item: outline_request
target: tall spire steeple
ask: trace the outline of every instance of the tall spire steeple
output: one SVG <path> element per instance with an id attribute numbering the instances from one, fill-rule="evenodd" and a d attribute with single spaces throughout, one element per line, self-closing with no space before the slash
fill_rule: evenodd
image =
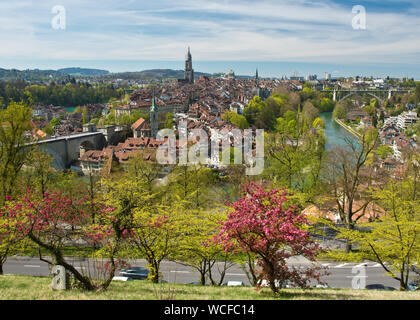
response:
<path id="1" fill-rule="evenodd" d="M 185 68 L 184 79 L 188 81 L 189 83 L 193 84 L 194 82 L 194 71 L 192 67 L 192 56 L 191 54 L 190 47 L 188 47 L 188 51 L 185 64 Z"/>
<path id="2" fill-rule="evenodd" d="M 155 93 L 155 89 L 153 87 L 153 96 L 152 105 L 150 108 L 150 118 L 151 136 L 152 138 L 156 138 L 159 128 L 158 111 L 156 103 Z"/>
<path id="3" fill-rule="evenodd" d="M 155 93 L 155 89 L 153 89 L 153 98 L 152 102 L 151 111 L 152 112 L 156 110 L 157 110 L 156 105 Z"/>

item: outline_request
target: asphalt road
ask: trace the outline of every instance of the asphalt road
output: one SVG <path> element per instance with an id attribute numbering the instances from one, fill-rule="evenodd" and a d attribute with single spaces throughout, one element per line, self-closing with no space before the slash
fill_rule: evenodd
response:
<path id="1" fill-rule="evenodd" d="M 372 262 L 367 262 L 365 267 L 358 263 L 318 263 L 327 267 L 330 274 L 322 279 L 327 282 L 330 287 L 335 288 L 352 288 L 354 280 L 354 276 L 359 276 L 360 279 L 365 279 L 366 285 L 373 284 L 381 284 L 399 289 L 399 285 L 398 281 L 386 276 L 384 270 L 379 264 Z M 50 276 L 49 265 L 37 258 L 23 257 L 9 258 L 4 266 L 4 274 L 12 274 L 38 276 Z M 186 266 L 169 261 L 164 261 L 161 265 L 161 272 L 163 275 L 163 279 L 171 283 L 190 283 L 199 281 L 199 273 Z M 244 272 L 238 265 L 235 265 L 227 271 L 224 282 L 229 281 L 241 281 L 248 286 L 249 282 Z M 73 259 L 71 258 L 67 261 L 72 263 L 78 269 L 86 273 L 89 271 L 92 275 L 95 275 L 93 264 L 91 260 Z M 143 267 L 147 264 L 145 260 L 130 261 L 131 266 L 139 266 Z M 298 267 L 304 267 L 307 263 L 299 261 L 292 261 L 288 264 Z M 213 269 L 214 277 L 217 281 L 219 278 L 216 265 Z M 359 273 L 362 269 L 366 270 L 365 274 Z"/>

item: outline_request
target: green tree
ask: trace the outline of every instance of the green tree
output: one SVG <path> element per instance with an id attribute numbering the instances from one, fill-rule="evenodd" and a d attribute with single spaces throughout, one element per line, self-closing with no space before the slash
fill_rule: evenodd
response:
<path id="1" fill-rule="evenodd" d="M 249 128 L 249 124 L 245 116 L 240 115 L 234 112 L 225 112 L 223 115 L 222 119 L 231 123 L 238 127 L 238 128 L 243 130 Z"/>
<path id="2" fill-rule="evenodd" d="M 167 112 L 166 117 L 164 128 L 171 129 L 173 129 L 173 120 L 174 114 L 172 113 L 168 113 Z"/>
<path id="3" fill-rule="evenodd" d="M 213 193 L 211 188 L 214 184 L 216 177 L 212 170 L 200 165 L 195 165 L 191 166 L 185 165 L 176 165 L 173 169 L 169 177 L 169 180 L 167 196 L 174 195 L 172 196 L 177 196 L 182 200 L 190 202 L 194 208 L 201 208 L 209 205 L 214 202 Z"/>
<path id="4" fill-rule="evenodd" d="M 52 127 L 59 126 L 60 124 L 60 120 L 56 118 L 53 118 L 50 122 L 50 126 Z"/>
<path id="5" fill-rule="evenodd" d="M 376 154 L 383 160 L 384 160 L 390 156 L 393 155 L 393 150 L 390 146 L 386 145 L 382 145 L 384 146 L 379 146 L 375 151 Z"/>
<path id="6" fill-rule="evenodd" d="M 22 234 L 21 225 L 15 217 L 15 213 L 11 213 L 5 209 L 1 208 L 0 213 L 0 275 L 3 275 L 3 268 L 4 264 L 9 256 L 15 255 L 19 250 L 24 238 Z"/>
<path id="7" fill-rule="evenodd" d="M 415 98 L 417 103 L 420 103 L 420 82 L 418 82 L 416 83 Z"/>
<path id="8" fill-rule="evenodd" d="M 170 206 L 165 206 L 157 204 L 141 207 L 134 211 L 133 224 L 128 242 L 133 245 L 134 253 L 138 256 L 145 257 L 150 271 L 149 277 L 154 283 L 158 283 L 161 277 L 160 266 L 162 261 L 175 254 L 179 246 L 179 242 L 188 231 L 185 227 L 187 224 L 185 210 L 186 205 L 184 203 L 173 201 Z"/>
<path id="9" fill-rule="evenodd" d="M 285 118 L 277 118 L 276 133 L 267 135 L 266 144 L 269 165 L 265 171 L 266 176 L 273 180 L 275 185 L 285 187 L 291 190 L 297 190 L 301 192 L 306 192 L 316 189 L 316 186 L 319 182 L 319 176 L 324 156 L 324 147 L 325 143 L 324 128 L 322 121 L 318 118 L 308 125 L 301 113 L 296 113 L 289 111 L 285 114 Z"/>
<path id="10" fill-rule="evenodd" d="M 0 206 L 4 204 L 6 195 L 12 195 L 13 193 L 15 184 L 23 166 L 26 162 L 28 158 L 28 152 L 30 148 L 27 144 L 30 139 L 24 134 L 31 129 L 29 122 L 32 114 L 31 109 L 21 104 L 11 103 L 6 110 L 0 110 L 0 177 L 1 181 L 0 186 Z"/>
<path id="11" fill-rule="evenodd" d="M 51 171 L 53 171 L 52 167 L 53 157 L 42 149 L 38 146 L 33 149 L 29 155 L 28 159 L 28 163 L 29 171 L 28 173 L 31 177 L 31 184 L 35 190 L 39 190 L 41 196 L 44 196 L 48 188 L 48 185 L 51 179 Z"/>
<path id="12" fill-rule="evenodd" d="M 335 108 L 333 114 L 334 117 L 338 119 L 345 119 L 347 115 L 347 110 L 345 106 L 341 103 L 338 103 Z"/>
<path id="13" fill-rule="evenodd" d="M 163 166 L 159 164 L 152 161 L 146 161 L 145 156 L 149 154 L 143 151 L 144 152 L 137 152 L 130 156 L 127 167 L 127 175 L 139 182 L 150 195 L 155 194 L 159 192 L 157 184 L 157 180 L 162 173 L 163 170 Z M 152 160 L 154 159 L 154 155 L 152 155 Z"/>
<path id="14" fill-rule="evenodd" d="M 82 122 L 83 124 L 87 124 L 88 122 L 88 114 L 87 107 L 83 107 L 82 110 Z"/>
<path id="15" fill-rule="evenodd" d="M 306 101 L 303 107 L 302 111 L 306 121 L 308 122 L 306 123 L 311 123 L 318 117 L 319 113 L 320 113 L 318 109 L 315 108 L 313 104 L 309 101 Z"/>
<path id="16" fill-rule="evenodd" d="M 372 115 L 376 114 L 376 109 L 374 105 L 375 104 L 371 104 L 364 107 L 363 111 L 364 111 L 371 116 L 374 116 Z"/>
<path id="17" fill-rule="evenodd" d="M 44 126 L 43 130 L 46 134 L 50 136 L 54 134 L 54 132 L 53 128 L 49 125 L 45 127 Z"/>
<path id="18" fill-rule="evenodd" d="M 326 179 L 328 180 L 329 190 L 336 206 L 342 223 L 350 230 L 354 230 L 357 222 L 364 216 L 367 209 L 373 200 L 368 191 L 368 189 L 376 178 L 378 184 L 382 181 L 373 167 L 368 166 L 368 162 L 378 145 L 379 141 L 379 133 L 375 130 L 369 130 L 362 135 L 359 142 L 347 138 L 345 147 L 337 148 L 331 152 L 329 162 L 326 173 Z M 346 254 L 352 250 L 351 241 L 348 239 L 346 247 Z"/>
<path id="19" fill-rule="evenodd" d="M 190 267 L 201 275 L 199 280 L 201 285 L 205 285 L 208 277 L 213 286 L 222 282 L 216 283 L 212 271 L 217 261 L 227 261 L 231 258 L 230 254 L 225 254 L 222 246 L 213 242 L 212 238 L 217 235 L 220 228 L 219 222 L 226 220 L 226 210 L 220 209 L 208 211 L 200 211 L 196 212 L 190 211 L 186 220 L 187 231 L 184 237 L 180 239 L 180 247 L 173 259 L 179 263 Z M 223 273 L 230 266 L 226 263 L 222 273 L 221 281 L 223 281 Z"/>
<path id="20" fill-rule="evenodd" d="M 400 182 L 391 181 L 383 188 L 376 188 L 373 192 L 373 198 L 386 212 L 376 221 L 372 223 L 361 224 L 360 227 L 367 228 L 368 231 L 360 231 L 360 229 L 343 231 L 342 236 L 352 240 L 350 241 L 357 244 L 363 258 L 378 262 L 386 271 L 388 275 L 400 282 L 400 290 L 406 290 L 409 283 L 409 278 L 411 266 L 419 262 L 420 242 L 420 196 L 412 197 L 414 179 L 409 179 Z"/>
<path id="21" fill-rule="evenodd" d="M 334 103 L 331 99 L 327 98 L 322 98 L 321 102 L 320 103 L 320 111 L 323 112 L 332 112 L 334 109 L 335 104 Z"/>

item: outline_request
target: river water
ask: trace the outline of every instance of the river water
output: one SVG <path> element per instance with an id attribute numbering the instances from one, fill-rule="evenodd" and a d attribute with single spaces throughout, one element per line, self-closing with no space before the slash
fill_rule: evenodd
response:
<path id="1" fill-rule="evenodd" d="M 321 113 L 319 117 L 321 118 L 325 125 L 325 135 L 327 139 L 326 146 L 327 151 L 331 150 L 338 146 L 342 146 L 346 145 L 344 138 L 350 138 L 355 141 L 357 139 L 346 130 L 339 125 L 334 121 L 333 116 L 331 112 L 326 113 Z"/>

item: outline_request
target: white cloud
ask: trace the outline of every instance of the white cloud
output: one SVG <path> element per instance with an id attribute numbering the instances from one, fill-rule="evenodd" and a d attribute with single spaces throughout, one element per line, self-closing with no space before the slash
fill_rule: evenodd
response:
<path id="1" fill-rule="evenodd" d="M 202 0 L 158 1 L 126 1 L 122 4 L 109 0 L 96 1 L 68 0 L 60 1 L 67 9 L 67 29 L 63 31 L 51 29 L 51 9 L 58 1 L 0 1 L 0 35 L 2 42 L 0 49 L 0 58 L 42 59 L 103 60 L 182 60 L 187 44 L 192 47 L 195 59 L 205 60 L 275 61 L 348 62 L 367 62 L 418 63 L 420 55 L 420 40 L 417 32 L 420 28 L 420 20 L 412 13 L 419 9 L 416 1 L 408 2 L 415 6 L 407 12 L 381 13 L 367 9 L 367 31 L 351 29 L 352 14 L 349 6 L 344 7 L 331 1 L 326 2 L 300 0 L 292 1 L 206 1 Z"/>

